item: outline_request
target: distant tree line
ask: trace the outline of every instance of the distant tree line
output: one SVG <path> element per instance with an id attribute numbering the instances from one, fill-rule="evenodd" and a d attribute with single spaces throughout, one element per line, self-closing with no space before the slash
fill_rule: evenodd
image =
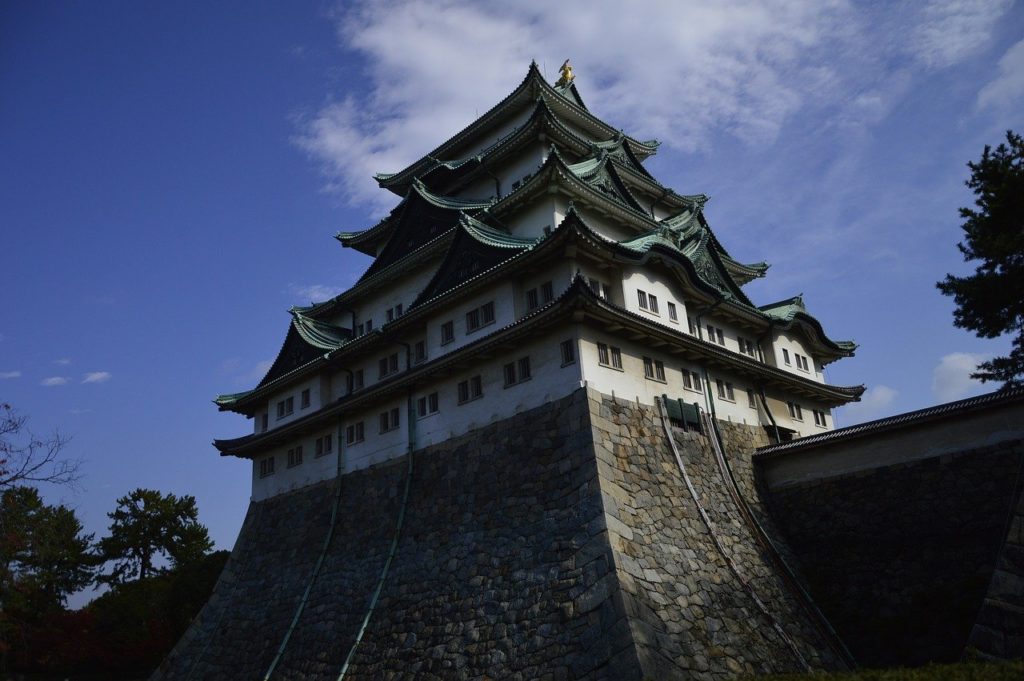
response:
<path id="1" fill-rule="evenodd" d="M 0 405 L 0 678 L 12 673 L 29 674 L 34 678 L 139 678 L 148 676 L 175 643 L 207 599 L 229 553 L 213 552 L 207 529 L 199 522 L 195 498 L 139 488 L 118 499 L 110 517 L 109 534 L 99 539 L 85 531 L 73 508 L 45 503 L 34 483 L 73 484 L 78 476 L 78 463 L 65 461 L 60 454 L 67 440 L 58 434 L 39 439 L 27 431 L 25 418 L 8 405 Z M 90 586 L 110 589 L 79 611 L 67 610 L 67 597 Z"/>

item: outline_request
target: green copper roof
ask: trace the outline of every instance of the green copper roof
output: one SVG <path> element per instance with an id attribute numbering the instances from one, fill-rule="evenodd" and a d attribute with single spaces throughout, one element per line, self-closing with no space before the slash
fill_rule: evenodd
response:
<path id="1" fill-rule="evenodd" d="M 802 298 L 802 293 L 793 297 L 758 307 L 759 309 L 771 318 L 781 321 L 790 321 L 799 313 L 808 313 Z"/>
<path id="2" fill-rule="evenodd" d="M 458 224 L 470 235 L 478 241 L 487 245 L 502 248 L 522 249 L 531 247 L 540 240 L 533 238 L 521 237 L 493 228 L 470 216 L 462 214 Z"/>
<path id="3" fill-rule="evenodd" d="M 292 308 L 291 313 L 293 317 L 293 326 L 299 334 L 307 343 L 323 350 L 332 350 L 338 348 L 350 339 L 351 331 L 306 316 L 298 308 Z"/>

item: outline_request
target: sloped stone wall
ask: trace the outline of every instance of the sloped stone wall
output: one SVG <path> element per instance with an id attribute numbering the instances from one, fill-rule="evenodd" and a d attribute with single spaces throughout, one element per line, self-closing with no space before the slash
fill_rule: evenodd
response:
<path id="1" fill-rule="evenodd" d="M 697 499 L 691 494 L 665 436 L 655 408 L 594 394 L 590 395 L 595 450 L 616 567 L 642 666 L 648 678 L 724 679 L 744 674 L 798 671 L 841 667 L 817 630 L 800 609 L 766 557 L 761 554 L 749 528 L 743 521 L 705 435 L 676 430 L 674 436 Z M 749 457 L 751 449 L 738 449 L 744 436 L 748 445 L 756 444 L 758 429 L 733 425 L 733 457 Z M 720 541 L 717 546 L 697 506 L 704 508 Z M 750 582 L 753 594 L 768 607 L 767 617 L 740 579 Z M 753 477 L 744 473 L 753 494 Z"/>
<path id="2" fill-rule="evenodd" d="M 742 673 L 799 670 L 801 657 L 813 668 L 834 668 L 837 663 L 775 576 L 739 518 L 703 435 L 678 434 L 678 441 L 701 503 L 712 517 L 724 549 L 717 549 L 681 476 L 655 410 L 581 390 L 571 396 L 414 454 L 405 520 L 391 570 L 345 679 L 677 679 L 726 679 Z M 209 603 L 154 679 L 254 679 L 266 675 L 309 587 L 308 599 L 270 678 L 335 680 L 354 642 L 389 551 L 401 505 L 408 460 L 403 459 L 251 505 L 236 548 Z M 336 525 L 319 573 L 310 586 L 339 491 Z M 725 560 L 723 550 L 773 615 L 766 618 Z"/>
<path id="3" fill-rule="evenodd" d="M 593 460 L 585 391 L 415 454 L 405 524 L 392 567 L 373 616 L 346 679 L 550 678 L 639 679 L 640 671 L 615 584 Z M 251 506 L 237 546 L 208 606 L 154 677 L 158 679 L 262 679 L 272 661 L 307 586 L 328 529 L 336 482 L 272 498 Z M 337 526 L 322 568 L 272 679 L 335 679 L 352 645 L 384 563 L 395 528 L 406 471 L 405 459 L 343 476 Z"/>
<path id="4" fill-rule="evenodd" d="M 795 485 L 773 490 L 769 496 L 771 513 L 798 556 L 811 592 L 862 666 L 920 665 L 929 661 L 952 661 L 960 658 L 987 588 L 1005 533 L 1024 447 L 1016 441 Z"/>

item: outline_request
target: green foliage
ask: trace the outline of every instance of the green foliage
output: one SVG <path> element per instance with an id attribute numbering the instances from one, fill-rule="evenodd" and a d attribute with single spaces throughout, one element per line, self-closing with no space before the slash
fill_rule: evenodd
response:
<path id="1" fill-rule="evenodd" d="M 0 497 L 0 594 L 5 612 L 46 612 L 62 609 L 68 596 L 92 583 L 96 559 L 91 550 L 92 534 L 84 534 L 82 525 L 73 511 L 62 505 L 54 506 L 45 504 L 35 488 L 18 486 L 4 490 Z"/>
<path id="2" fill-rule="evenodd" d="M 976 196 L 976 209 L 960 208 L 964 239 L 958 246 L 966 261 L 981 261 L 971 276 L 962 277 L 948 276 L 936 286 L 944 294 L 955 299 L 954 323 L 958 327 L 975 331 L 979 337 L 994 338 L 1007 333 L 1015 334 L 1010 354 L 981 364 L 973 377 L 986 381 L 1005 381 L 1007 386 L 1019 384 L 1024 376 L 1024 137 L 1007 130 L 1007 141 L 993 150 L 987 145 L 979 162 L 968 163 L 972 175 L 966 183 Z"/>
<path id="3" fill-rule="evenodd" d="M 156 557 L 163 556 L 169 559 L 172 567 L 179 567 L 199 559 L 213 547 L 206 528 L 198 522 L 198 514 L 194 496 L 188 495 L 179 498 L 172 494 L 164 495 L 157 491 L 140 488 L 117 500 L 117 509 L 107 516 L 111 518 L 110 535 L 100 540 L 100 551 L 104 560 L 115 562 L 111 574 L 101 576 L 98 581 L 111 584 L 120 584 L 133 579 L 145 579 L 159 572 L 153 563 Z"/>

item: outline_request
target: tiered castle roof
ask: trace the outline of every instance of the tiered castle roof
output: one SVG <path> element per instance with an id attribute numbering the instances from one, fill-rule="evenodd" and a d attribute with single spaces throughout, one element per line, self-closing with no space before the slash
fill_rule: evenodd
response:
<path id="1" fill-rule="evenodd" d="M 707 195 L 680 195 L 659 183 L 641 164 L 658 149 L 658 142 L 636 140 L 601 121 L 587 109 L 573 83 L 550 86 L 533 63 L 521 84 L 497 105 L 428 154 L 399 172 L 375 176 L 380 186 L 404 197 L 384 219 L 366 231 L 337 233 L 339 242 L 375 258 L 354 287 L 326 302 L 290 309 L 292 320 L 280 353 L 264 378 L 253 390 L 217 397 L 219 408 L 250 415 L 278 389 L 366 352 L 423 324 L 429 314 L 513 275 L 538 268 L 571 250 L 599 261 L 627 265 L 655 264 L 669 271 L 696 306 L 764 335 L 773 330 L 799 330 L 822 365 L 853 354 L 855 343 L 831 340 L 798 296 L 759 308 L 741 288 L 768 271 L 766 262 L 744 264 L 732 258 L 714 234 L 704 214 Z M 559 298 L 473 343 L 380 383 L 264 437 L 283 437 L 305 420 L 324 416 L 426 376 L 496 343 L 507 344 L 569 315 L 576 320 L 592 319 L 608 328 L 631 328 L 636 337 L 671 346 L 682 356 L 690 357 L 835 406 L 858 398 L 864 387 L 837 387 L 810 380 L 703 341 L 636 314 L 594 294 L 578 275 Z M 354 335 L 353 306 L 405 273 L 432 266 L 434 275 L 397 318 L 364 335 Z M 552 193 L 567 197 L 570 205 L 561 222 L 542 235 L 522 236 L 509 231 L 518 214 Z M 539 141 L 546 145 L 545 161 L 504 188 L 492 171 Z M 628 232 L 627 238 L 611 239 L 591 224 L 587 215 L 602 216 Z M 239 452 L 266 438 L 249 435 L 239 440 L 217 442 L 222 451 Z M 493 195 L 467 198 L 458 194 L 495 176 Z M 508 131 L 490 144 L 480 142 L 500 129 Z"/>

